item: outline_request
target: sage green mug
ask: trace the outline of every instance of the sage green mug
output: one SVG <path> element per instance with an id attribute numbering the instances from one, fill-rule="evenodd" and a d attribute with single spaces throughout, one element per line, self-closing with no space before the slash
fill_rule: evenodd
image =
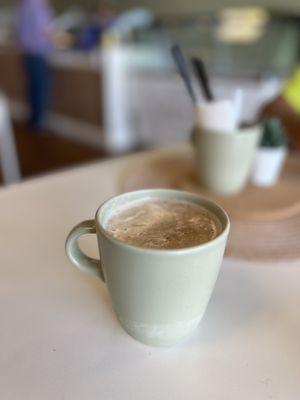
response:
<path id="1" fill-rule="evenodd" d="M 226 244 L 230 226 L 227 214 L 221 207 L 211 201 L 186 192 L 164 189 L 148 189 L 122 194 L 107 201 L 99 207 L 94 219 L 82 222 L 73 228 L 66 240 L 66 253 L 70 261 L 79 269 L 100 277 L 106 283 L 116 315 L 124 329 L 134 338 L 146 344 L 156 346 L 170 346 L 175 344 L 191 334 L 200 322 L 212 293 L 218 275 Z M 127 244 L 112 237 L 104 228 L 107 221 L 113 212 L 120 207 L 131 203 L 137 200 L 149 200 L 152 199 L 175 200 L 190 202 L 201 205 L 213 212 L 221 222 L 222 231 L 216 238 L 206 243 L 193 247 L 171 250 L 142 248 Z M 81 235 L 95 233 L 98 241 L 100 260 L 93 259 L 84 254 L 78 246 L 77 240 Z"/>
<path id="2" fill-rule="evenodd" d="M 195 151 L 196 172 L 200 183 L 212 191 L 222 195 L 232 195 L 237 193 L 244 188 L 250 175 L 254 156 L 261 136 L 261 126 L 256 126 L 239 129 L 228 132 L 221 132 L 204 130 L 199 127 L 195 127 L 192 132 L 192 141 Z"/>

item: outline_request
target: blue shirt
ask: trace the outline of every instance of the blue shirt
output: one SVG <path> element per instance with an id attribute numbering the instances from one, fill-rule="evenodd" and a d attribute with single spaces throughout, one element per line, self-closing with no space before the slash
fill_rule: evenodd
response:
<path id="1" fill-rule="evenodd" d="M 27 53 L 42 55 L 45 55 L 52 51 L 52 46 L 50 38 L 51 26 L 53 15 L 52 9 L 47 0 L 20 0 L 17 9 L 16 17 L 17 31 L 19 42 L 23 51 Z"/>

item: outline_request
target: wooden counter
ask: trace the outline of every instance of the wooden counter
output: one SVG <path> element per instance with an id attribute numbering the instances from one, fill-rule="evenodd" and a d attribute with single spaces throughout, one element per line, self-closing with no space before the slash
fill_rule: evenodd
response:
<path id="1" fill-rule="evenodd" d="M 52 62 L 53 68 L 53 87 L 50 111 L 54 112 L 59 115 L 65 116 L 81 122 L 91 124 L 97 126 L 102 126 L 102 120 L 101 78 L 99 62 L 95 61 L 95 57 L 91 58 L 89 54 L 61 52 L 60 54 L 54 54 Z M 2 49 L 0 52 L 0 89 L 7 95 L 10 100 L 26 105 L 25 86 L 25 82 L 22 65 L 22 58 L 16 49 Z"/>

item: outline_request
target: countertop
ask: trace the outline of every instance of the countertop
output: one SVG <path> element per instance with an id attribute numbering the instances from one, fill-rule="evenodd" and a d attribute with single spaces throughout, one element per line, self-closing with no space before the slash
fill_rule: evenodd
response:
<path id="1" fill-rule="evenodd" d="M 186 342 L 176 347 L 167 349 L 147 347 L 128 336 L 119 325 L 112 311 L 106 288 L 100 280 L 80 272 L 71 266 L 64 253 L 64 238 L 75 223 L 92 217 L 97 207 L 107 198 L 119 192 L 119 178 L 127 163 L 148 155 L 140 154 L 97 163 L 32 180 L 0 190 L 0 304 L 1 328 L 0 379 L 1 395 L 5 400 L 102 399 L 139 399 L 148 400 L 175 399 L 286 400 L 298 400 L 300 391 L 300 319 L 299 315 L 300 293 L 300 260 L 278 263 L 257 263 L 225 258 L 216 287 L 205 316 L 195 334 Z M 95 238 L 88 237 L 81 244 L 89 254 L 96 255 Z"/>

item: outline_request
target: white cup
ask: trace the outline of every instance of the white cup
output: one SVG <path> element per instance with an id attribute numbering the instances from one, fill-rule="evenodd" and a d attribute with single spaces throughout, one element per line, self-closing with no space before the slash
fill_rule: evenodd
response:
<path id="1" fill-rule="evenodd" d="M 228 133 L 232 133 L 236 126 L 236 114 L 234 106 L 231 100 L 221 100 L 205 103 L 198 103 L 195 110 L 196 114 L 196 122 L 199 127 L 207 131 L 221 132 Z"/>

